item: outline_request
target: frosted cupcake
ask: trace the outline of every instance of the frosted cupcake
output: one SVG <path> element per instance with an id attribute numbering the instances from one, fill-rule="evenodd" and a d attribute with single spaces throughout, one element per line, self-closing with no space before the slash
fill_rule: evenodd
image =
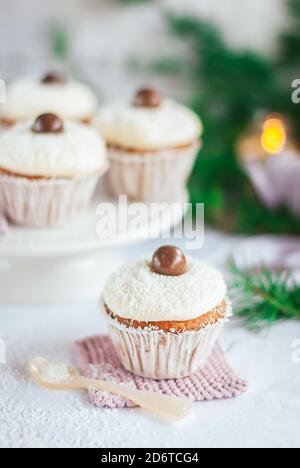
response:
<path id="1" fill-rule="evenodd" d="M 104 174 L 108 167 L 105 143 L 101 139 L 95 130 L 85 125 L 68 120 L 64 121 L 54 114 L 43 114 L 35 120 L 31 120 L 20 123 L 3 132 L 0 136 L 0 198 L 7 215 L 13 222 L 21 225 L 35 227 L 46 227 L 54 225 L 62 225 L 71 219 L 88 205 L 100 177 Z"/>
<path id="2" fill-rule="evenodd" d="M 151 261 L 143 260 L 122 267 L 109 278 L 104 288 L 104 311 L 108 321 L 111 335 L 118 355 L 125 368 L 137 375 L 157 379 L 179 378 L 193 374 L 204 365 L 212 350 L 224 323 L 231 313 L 230 305 L 226 296 L 227 289 L 222 275 L 212 267 L 190 257 L 186 258 L 180 250 L 173 246 L 163 246 L 155 252 Z"/>
<path id="3" fill-rule="evenodd" d="M 31 77 L 24 77 L 13 82 L 7 87 L 6 102 L 2 107 L 1 118 L 3 124 L 8 126 L 20 121 L 36 117 L 44 113 L 54 113 L 64 119 L 73 119 L 85 123 L 89 123 L 94 116 L 97 108 L 97 98 L 93 92 L 84 84 L 73 80 L 68 80 L 63 76 L 57 73 L 48 73 L 39 78 Z"/>
<path id="4" fill-rule="evenodd" d="M 131 200 L 142 201 L 173 201 L 178 199 L 178 194 L 182 193 L 184 189 L 200 145 L 199 139 L 202 131 L 202 126 L 200 120 L 192 111 L 170 99 L 161 97 L 155 90 L 147 89 L 141 89 L 136 95 L 132 102 L 126 102 L 113 104 L 102 107 L 95 121 L 95 125 L 100 131 L 108 145 L 111 166 L 107 177 L 109 190 L 114 195 L 126 194 Z"/>

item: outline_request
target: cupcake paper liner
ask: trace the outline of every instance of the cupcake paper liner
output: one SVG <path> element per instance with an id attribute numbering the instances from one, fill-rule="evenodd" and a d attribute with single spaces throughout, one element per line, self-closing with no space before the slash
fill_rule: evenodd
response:
<path id="1" fill-rule="evenodd" d="M 243 165 L 246 172 L 253 184 L 262 202 L 271 210 L 277 209 L 281 206 L 286 206 L 295 216 L 300 217 L 300 158 L 289 154 L 271 156 L 266 161 L 252 160 L 248 160 L 244 161 Z"/>
<path id="2" fill-rule="evenodd" d="M 86 208 L 90 201 L 95 190 L 99 175 L 94 175 L 82 178 L 67 179 L 33 180 L 19 177 L 2 175 L 0 178 L 0 203 L 8 218 L 13 222 L 23 226 L 42 228 L 63 225 L 72 219 L 77 213 Z"/>
<path id="3" fill-rule="evenodd" d="M 135 152 L 133 153 L 121 149 L 109 148 L 110 168 L 106 177 L 108 189 L 113 196 L 126 195 L 133 201 L 158 202 L 166 202 L 176 200 L 185 187 L 193 166 L 200 144 L 196 143 L 186 148 L 156 152 L 142 153 Z"/>
<path id="4" fill-rule="evenodd" d="M 155 380 L 137 376 L 124 369 L 119 360 L 110 337 L 102 335 L 85 338 L 75 343 L 75 349 L 81 372 L 87 378 L 99 379 L 120 384 L 124 384 L 140 390 L 152 391 L 171 396 L 177 397 L 182 396 L 190 398 L 195 402 L 217 400 L 237 397 L 248 389 L 248 383 L 240 378 L 231 368 L 221 346 L 217 343 L 214 347 L 205 365 L 196 373 L 183 379 Z M 139 405 L 122 396 L 90 388 L 88 392 L 89 400 L 93 405 L 99 408 L 131 408 Z"/>
<path id="5" fill-rule="evenodd" d="M 0 239 L 2 239 L 6 237 L 9 231 L 8 222 L 6 217 L 0 206 Z"/>
<path id="6" fill-rule="evenodd" d="M 161 330 L 153 330 L 130 328 L 123 325 L 114 319 L 109 318 L 109 326 L 111 337 L 115 347 L 118 356 L 123 366 L 132 373 L 143 377 L 157 379 L 170 379 L 186 377 L 193 374 L 201 368 L 207 360 L 218 338 L 224 323 L 230 315 L 231 308 L 228 302 L 227 308 L 226 319 L 220 320 L 214 324 L 209 325 L 197 331 L 189 331 L 178 334 L 169 332 L 169 334 Z"/>

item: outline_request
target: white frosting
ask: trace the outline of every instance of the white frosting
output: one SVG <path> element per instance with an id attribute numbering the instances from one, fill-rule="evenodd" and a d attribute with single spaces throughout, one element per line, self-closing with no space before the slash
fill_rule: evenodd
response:
<path id="1" fill-rule="evenodd" d="M 183 275 L 175 277 L 159 275 L 151 271 L 148 261 L 144 260 L 122 267 L 109 278 L 104 288 L 104 302 L 113 313 L 123 318 L 146 322 L 190 320 L 209 312 L 221 303 L 225 298 L 227 290 L 222 274 L 209 265 L 188 257 L 187 272 Z"/>
<path id="2" fill-rule="evenodd" d="M 147 108 L 135 107 L 127 103 L 119 103 L 103 106 L 95 120 L 95 125 L 109 144 L 131 149 L 151 150 L 157 150 L 171 148 L 178 146 L 190 144 L 197 140 L 201 134 L 202 130 L 202 125 L 200 120 L 197 115 L 187 108 L 169 99 L 164 99 L 160 107 L 156 108 Z"/>
<path id="3" fill-rule="evenodd" d="M 0 136 L 0 168 L 21 175 L 51 177 L 70 177 L 83 176 L 95 173 L 103 173 L 108 165 L 106 147 L 104 142 L 95 130 L 85 125 L 70 121 L 64 121 L 64 132 L 56 134 L 38 134 L 31 131 L 33 121 L 27 121 L 18 124 L 8 130 L 4 131 Z"/>
<path id="4" fill-rule="evenodd" d="M 43 84 L 39 79 L 30 77 L 17 80 L 7 87 L 6 102 L 1 108 L 1 113 L 4 118 L 11 120 L 24 120 L 30 118 L 35 118 L 42 113 L 51 112 L 57 114 L 63 118 L 78 119 L 78 120 L 92 118 L 97 108 L 97 99 L 93 92 L 84 84 L 74 81 L 68 81 L 64 84 Z"/>

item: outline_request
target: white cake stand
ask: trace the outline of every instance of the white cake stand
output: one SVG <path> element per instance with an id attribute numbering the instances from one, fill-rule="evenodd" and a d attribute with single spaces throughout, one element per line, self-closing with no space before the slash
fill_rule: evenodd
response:
<path id="1" fill-rule="evenodd" d="M 99 190 L 90 209 L 63 229 L 52 229 L 40 230 L 11 226 L 8 235 L 0 241 L 0 301 L 8 303 L 42 303 L 84 300 L 99 297 L 104 279 L 122 262 L 122 256 L 118 247 L 140 242 L 152 238 L 156 238 L 171 231 L 173 227 L 181 221 L 187 209 L 187 192 L 180 194 L 171 217 L 165 211 L 160 214 L 148 211 L 139 220 L 138 225 L 131 225 L 133 215 L 128 211 L 132 205 L 121 204 L 108 197 L 103 191 Z M 114 232 L 99 229 L 100 216 L 96 209 L 105 202 L 116 208 L 119 219 L 128 220 L 128 227 L 118 232 Z"/>

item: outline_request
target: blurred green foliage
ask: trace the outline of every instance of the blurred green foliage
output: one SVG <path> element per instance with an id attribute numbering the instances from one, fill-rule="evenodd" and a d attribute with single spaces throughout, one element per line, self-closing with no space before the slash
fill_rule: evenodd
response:
<path id="1" fill-rule="evenodd" d="M 288 11 L 290 18 L 290 26 L 289 30 L 283 32 L 280 36 L 279 63 L 284 66 L 291 67 L 298 67 L 300 60 L 300 27 L 299 29 L 300 21 L 300 4 L 299 0 L 285 0 L 287 5 Z"/>
<path id="2" fill-rule="evenodd" d="M 50 25 L 50 39 L 52 52 L 54 56 L 61 60 L 67 59 L 69 52 L 69 38 L 68 31 L 65 24 L 59 23 L 54 23 Z"/>
<path id="3" fill-rule="evenodd" d="M 141 3 L 145 3 L 153 1 L 154 0 L 117 0 L 121 3 L 128 4 Z"/>
<path id="4" fill-rule="evenodd" d="M 300 220 L 296 219 L 284 209 L 274 213 L 263 206 L 240 166 L 236 154 L 235 147 L 238 138 L 252 122 L 259 111 L 284 113 L 293 124 L 296 136 L 300 137 L 300 107 L 291 103 L 291 82 L 296 77 L 295 70 L 300 64 L 300 47 L 295 52 L 293 44 L 299 40 L 300 46 L 300 0 L 291 0 L 287 2 L 291 18 L 291 30 L 280 35 L 276 54 L 272 57 L 264 57 L 253 51 L 232 49 L 226 43 L 219 30 L 211 24 L 189 17 L 168 17 L 170 30 L 189 44 L 190 54 L 185 54 L 180 60 L 182 69 L 189 69 L 190 86 L 193 91 L 190 105 L 202 118 L 205 132 L 203 138 L 205 144 L 198 157 L 190 183 L 191 198 L 194 203 L 201 202 L 206 203 L 206 220 L 222 229 L 238 232 L 256 233 L 265 232 L 289 233 L 300 232 Z M 170 60 L 161 58 L 150 67 L 157 72 L 161 62 L 163 73 L 166 73 L 166 65 Z M 174 73 L 175 65 L 173 59 L 170 72 Z"/>

